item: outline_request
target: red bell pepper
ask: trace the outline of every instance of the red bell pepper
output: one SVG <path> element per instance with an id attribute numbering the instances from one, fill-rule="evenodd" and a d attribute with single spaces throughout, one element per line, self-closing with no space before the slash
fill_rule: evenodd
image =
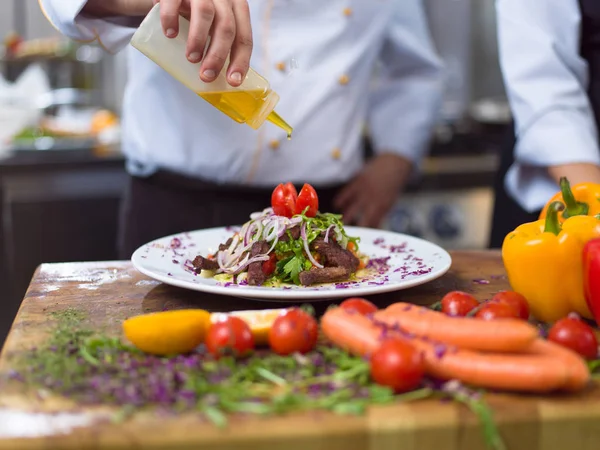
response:
<path id="1" fill-rule="evenodd" d="M 600 237 L 587 242 L 583 249 L 583 271 L 584 287 L 586 302 L 597 324 L 600 325 Z"/>

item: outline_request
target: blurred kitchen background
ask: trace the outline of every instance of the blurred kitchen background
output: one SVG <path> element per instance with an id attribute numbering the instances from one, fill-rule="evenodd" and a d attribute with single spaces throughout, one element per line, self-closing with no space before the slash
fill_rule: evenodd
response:
<path id="1" fill-rule="evenodd" d="M 119 147 L 119 114 L 126 78 L 124 53 L 112 56 L 93 45 L 70 42 L 61 37 L 43 16 L 36 0 L 2 0 L 0 19 L 0 38 L 4 41 L 0 51 L 0 203 L 0 346 L 36 267 L 43 262 L 116 259 L 117 216 L 126 177 Z M 386 222 L 386 228 L 423 237 L 451 249 L 474 249 L 487 247 L 493 200 L 493 182 L 498 162 L 498 152 L 510 119 L 497 60 L 494 3 L 476 0 L 426 0 L 433 36 L 447 67 L 447 86 L 442 118 L 421 178 L 399 200 Z"/>

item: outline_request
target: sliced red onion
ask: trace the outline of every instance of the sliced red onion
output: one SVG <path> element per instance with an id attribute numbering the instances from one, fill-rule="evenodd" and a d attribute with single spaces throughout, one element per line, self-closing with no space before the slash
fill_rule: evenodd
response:
<path id="1" fill-rule="evenodd" d="M 290 224 L 291 226 L 298 225 L 303 221 L 302 217 L 298 216 L 299 217 L 294 217 L 291 219 L 290 220 Z"/>
<path id="2" fill-rule="evenodd" d="M 280 229 L 278 221 L 273 221 L 266 226 L 264 232 L 263 236 L 265 241 L 270 242 L 274 240 L 279 234 Z"/>
<path id="3" fill-rule="evenodd" d="M 255 212 L 250 215 L 250 218 L 253 220 L 261 219 L 269 216 L 273 214 L 273 208 L 269 207 L 260 212 Z"/>
<path id="4" fill-rule="evenodd" d="M 239 267 L 247 262 L 249 258 L 249 254 L 247 254 L 245 258 L 240 262 L 239 263 L 229 267 L 227 267 L 223 270 L 227 273 L 232 274 L 236 272 L 239 268 Z"/>
<path id="5" fill-rule="evenodd" d="M 239 273 L 243 271 L 247 266 L 255 262 L 260 262 L 265 261 L 269 259 L 269 256 L 265 255 L 259 255 L 248 259 L 247 258 L 241 263 L 240 263 L 237 267 L 229 269 L 233 272 L 230 273 Z"/>
<path id="6" fill-rule="evenodd" d="M 222 252 L 218 252 L 217 257 L 217 262 L 219 266 L 220 269 L 223 270 L 225 269 L 225 256 L 224 252 L 220 251 Z"/>
<path id="7" fill-rule="evenodd" d="M 241 232 L 244 236 L 244 245 L 247 245 L 254 230 L 256 223 L 255 221 L 248 223 L 243 227 Z"/>
<path id="8" fill-rule="evenodd" d="M 273 251 L 277 244 L 279 239 L 279 236 L 276 236 L 269 250 L 268 250 L 266 255 L 268 255 Z"/>
<path id="9" fill-rule="evenodd" d="M 314 266 L 319 268 L 323 268 L 324 266 L 317 262 L 312 255 L 311 251 L 310 250 L 306 233 L 306 222 L 303 222 L 301 229 L 301 238 L 303 242 L 304 249 L 307 256 L 310 261 Z"/>
<path id="10" fill-rule="evenodd" d="M 240 239 L 239 234 L 235 234 L 232 238 L 232 241 L 228 249 L 227 248 L 227 252 L 231 254 L 237 245 Z"/>
<path id="11" fill-rule="evenodd" d="M 326 243 L 328 243 L 329 235 L 330 231 L 336 226 L 332 224 L 327 229 L 325 234 L 324 241 Z"/>

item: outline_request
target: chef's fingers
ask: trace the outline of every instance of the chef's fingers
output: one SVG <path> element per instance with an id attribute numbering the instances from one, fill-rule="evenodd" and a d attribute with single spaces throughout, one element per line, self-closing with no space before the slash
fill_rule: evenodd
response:
<path id="1" fill-rule="evenodd" d="M 236 33 L 236 24 L 231 0 L 214 0 L 213 5 L 215 9 L 214 22 L 212 27 L 211 40 L 210 44 L 200 70 L 201 74 L 200 76 L 203 81 L 208 82 L 213 81 L 221 71 L 230 52 Z"/>
<path id="2" fill-rule="evenodd" d="M 160 13 L 161 23 L 165 36 L 172 38 L 176 37 L 179 31 L 179 12 L 182 0 L 160 0 Z"/>
<path id="3" fill-rule="evenodd" d="M 228 81 L 233 86 L 239 86 L 244 79 L 249 68 L 251 55 L 253 47 L 252 30 L 251 26 L 249 6 L 247 0 L 233 0 L 233 13 L 235 18 L 236 28 L 236 34 L 231 51 L 230 64 L 228 70 Z"/>
<path id="4" fill-rule="evenodd" d="M 349 183 L 343 187 L 334 199 L 334 206 L 339 210 L 343 210 L 352 203 L 356 196 L 360 194 L 360 179 L 356 178 Z"/>
<path id="5" fill-rule="evenodd" d="M 187 56 L 189 61 L 195 63 L 199 62 L 203 56 L 210 29 L 216 17 L 216 11 L 212 0 L 190 0 L 190 28 L 186 50 Z M 202 67 L 200 76 L 205 82 L 207 78 L 202 76 Z"/>
<path id="6" fill-rule="evenodd" d="M 385 209 L 382 205 L 377 202 L 368 202 L 368 206 L 365 207 L 358 221 L 358 226 L 364 227 L 377 228 L 379 227 L 383 218 L 385 214 Z"/>

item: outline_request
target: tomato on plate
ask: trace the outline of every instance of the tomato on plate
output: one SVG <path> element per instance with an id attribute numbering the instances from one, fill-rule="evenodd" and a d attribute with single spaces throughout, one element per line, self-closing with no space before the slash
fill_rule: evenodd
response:
<path id="1" fill-rule="evenodd" d="M 375 313 L 379 309 L 374 304 L 367 300 L 362 298 L 350 298 L 343 301 L 340 305 L 340 307 L 349 311 L 355 312 L 359 314 L 366 315 Z"/>
<path id="2" fill-rule="evenodd" d="M 460 291 L 451 291 L 444 296 L 441 301 L 442 312 L 450 316 L 464 317 L 465 316 L 474 309 L 479 306 L 479 302 L 470 294 Z"/>
<path id="3" fill-rule="evenodd" d="M 314 188 L 309 184 L 304 184 L 298 196 L 296 203 L 296 214 L 300 214 L 304 212 L 304 210 L 308 208 L 305 214 L 308 217 L 315 217 L 318 211 L 319 206 L 318 197 L 316 192 Z"/>
<path id="4" fill-rule="evenodd" d="M 271 205 L 275 214 L 280 216 L 284 216 L 290 218 L 296 213 L 296 203 L 298 196 L 296 189 L 292 183 L 289 182 L 284 184 L 281 183 L 273 190 L 271 200 Z"/>
<path id="5" fill-rule="evenodd" d="M 413 390 L 419 386 L 424 376 L 424 363 L 421 353 L 413 346 L 407 342 L 397 339 L 390 339 L 383 342 L 379 348 L 373 353 L 370 359 L 370 369 L 372 379 L 378 384 L 392 388 L 397 393 Z"/>
<path id="6" fill-rule="evenodd" d="M 250 328 L 246 322 L 238 317 L 232 316 L 227 316 L 223 319 L 210 325 L 205 342 L 208 351 L 217 358 L 225 354 L 231 353 L 237 356 L 242 356 L 254 349 L 254 339 Z"/>
<path id="7" fill-rule="evenodd" d="M 512 291 L 500 291 L 494 295 L 490 301 L 493 302 L 506 304 L 515 308 L 518 313 L 519 317 L 524 320 L 528 320 L 529 316 L 529 307 L 527 302 L 524 296 L 516 292 Z"/>
<path id="8" fill-rule="evenodd" d="M 275 272 L 276 268 L 277 259 L 275 253 L 272 253 L 269 260 L 264 261 L 262 265 L 262 270 L 265 275 L 268 276 L 272 275 Z"/>
<path id="9" fill-rule="evenodd" d="M 548 340 L 556 343 L 572 350 L 578 353 L 586 359 L 596 359 L 598 356 L 598 344 L 597 339 L 593 330 L 586 322 L 577 317 L 568 316 L 559 320 L 549 329 Z"/>
<path id="10" fill-rule="evenodd" d="M 284 314 L 277 317 L 270 328 L 268 337 L 270 348 L 276 353 L 280 355 L 288 355 L 294 353 L 306 353 L 314 349 L 316 345 L 318 337 L 318 324 L 314 317 L 299 308 L 293 308 L 286 311 Z"/>
<path id="11" fill-rule="evenodd" d="M 480 319 L 487 320 L 493 320 L 507 318 L 520 318 L 517 310 L 512 306 L 508 304 L 492 302 L 489 301 L 480 308 L 475 315 L 475 317 Z"/>

